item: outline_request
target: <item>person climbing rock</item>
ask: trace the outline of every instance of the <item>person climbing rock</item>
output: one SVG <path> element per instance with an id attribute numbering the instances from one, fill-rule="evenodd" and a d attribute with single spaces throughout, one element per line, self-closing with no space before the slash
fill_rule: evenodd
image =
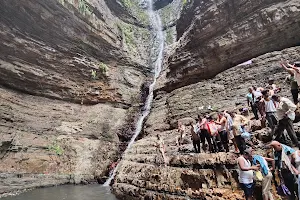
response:
<path id="1" fill-rule="evenodd" d="M 271 132 L 270 136 L 272 137 L 274 134 L 275 128 L 277 124 L 278 120 L 277 121 L 276 106 L 276 102 L 272 100 L 270 96 L 269 95 L 269 91 L 267 90 L 265 90 L 262 92 L 263 96 L 263 100 L 262 98 L 263 105 L 265 112 L 265 116 L 268 122 L 269 127 L 271 128 Z"/>
<path id="2" fill-rule="evenodd" d="M 248 200 L 252 200 L 253 198 L 253 193 L 255 184 L 254 181 L 254 177 L 253 170 L 257 171 L 258 169 L 259 171 L 259 165 L 253 166 L 251 166 L 251 164 L 250 160 L 252 160 L 252 148 L 248 148 L 243 151 L 243 153 L 239 158 L 238 156 L 237 162 L 239 174 L 238 181 L 239 179 L 240 186 L 243 190 L 245 195 L 245 199 Z"/>
<path id="3" fill-rule="evenodd" d="M 251 109 L 254 115 L 256 120 L 258 120 L 259 119 L 258 114 L 258 107 L 256 103 L 256 100 L 253 88 L 251 86 L 248 90 L 249 93 L 246 95 L 248 106 L 252 108 Z"/>
<path id="4" fill-rule="evenodd" d="M 295 78 L 295 76 L 300 76 L 300 75 L 296 74 L 295 70 L 291 68 L 289 68 L 285 65 L 283 61 L 280 64 L 284 70 L 285 69 L 290 75 L 287 78 L 286 76 L 286 81 L 290 83 L 290 85 L 291 89 L 290 89 L 293 99 L 294 103 L 297 104 L 298 102 L 299 85 L 298 84 Z"/>
<path id="5" fill-rule="evenodd" d="M 192 123 L 191 121 L 190 126 L 191 137 L 193 144 L 194 148 L 196 153 L 200 153 L 200 137 L 197 133 L 196 126 L 197 128 L 197 125 Z"/>
<path id="6" fill-rule="evenodd" d="M 228 135 L 226 129 L 227 118 L 225 117 L 224 112 L 219 112 L 218 114 L 218 118 L 216 122 L 215 123 L 219 125 L 218 133 L 219 133 L 223 147 L 225 148 L 226 152 L 229 152 L 228 139 Z"/>
<path id="7" fill-rule="evenodd" d="M 295 111 L 297 107 L 294 103 L 287 98 L 279 96 L 280 95 L 273 95 L 271 99 L 278 103 L 278 105 L 276 108 L 276 113 L 278 117 L 278 125 L 275 131 L 275 140 L 280 141 L 282 137 L 284 130 L 288 130 L 287 131 L 288 134 L 295 146 L 300 147 L 300 145 L 295 133 L 293 126 L 293 121 L 295 118 Z"/>
<path id="8" fill-rule="evenodd" d="M 293 174 L 293 170 L 290 158 L 288 157 L 295 153 L 294 149 L 286 145 L 282 144 L 277 141 L 272 141 L 268 146 L 273 148 L 274 152 L 275 167 L 277 170 L 279 176 L 283 181 L 283 182 L 288 189 L 291 193 L 291 194 L 292 195 L 288 196 L 289 200 L 295 200 L 296 198 L 297 184 L 295 184 L 295 178 Z"/>
<path id="9" fill-rule="evenodd" d="M 221 145 L 221 140 L 220 136 L 218 132 L 218 127 L 216 123 L 214 121 L 212 117 L 213 116 L 209 116 L 208 118 L 208 122 L 207 124 L 208 128 L 208 132 L 210 133 L 212 140 L 212 145 L 213 147 L 212 152 L 219 152 L 223 150 L 222 143 Z"/>
<path id="10" fill-rule="evenodd" d="M 292 166 L 293 171 L 295 175 L 298 175 L 297 181 L 298 187 L 298 198 L 300 194 L 300 150 L 298 150 L 294 152 L 291 157 L 291 161 L 293 165 Z"/>
<path id="11" fill-rule="evenodd" d="M 236 112 L 231 112 L 230 114 L 233 119 L 233 128 L 232 128 L 236 143 L 238 147 L 240 153 L 243 154 L 243 152 L 246 147 L 246 145 L 245 141 L 241 135 L 241 131 L 244 126 L 249 125 L 250 121 L 245 117 L 241 115 L 236 114 Z"/>
<path id="12" fill-rule="evenodd" d="M 157 135 L 157 139 L 156 143 L 157 143 L 156 145 L 158 149 L 158 150 L 160 153 L 163 159 L 164 165 L 167 166 L 167 159 L 165 155 L 165 150 L 166 152 L 165 145 L 163 140 L 159 135 L 158 133 Z"/>
<path id="13" fill-rule="evenodd" d="M 212 153 L 212 143 L 211 136 L 208 130 L 208 122 L 207 118 L 210 116 L 201 117 L 200 115 L 198 115 L 198 119 L 200 123 L 199 122 L 200 132 L 200 137 L 202 145 L 202 148 L 205 153 L 206 149 L 205 141 L 207 141 L 210 153 L 211 151 Z"/>
<path id="14" fill-rule="evenodd" d="M 176 142 L 177 146 L 178 146 L 182 145 L 183 141 L 184 138 L 186 134 L 185 131 L 185 125 L 182 124 L 182 122 L 178 122 L 178 129 L 177 129 L 180 134 L 179 138 L 178 136 Z"/>
<path id="15" fill-rule="evenodd" d="M 274 159 L 270 158 L 263 157 L 259 155 L 253 155 L 253 163 L 254 165 L 258 165 L 260 166 L 261 174 L 263 175 L 262 184 L 262 191 L 263 199 L 266 200 L 274 200 L 274 198 L 271 191 L 272 190 L 272 186 L 271 182 L 273 177 L 271 170 L 273 170 L 275 168 L 275 164 Z M 270 169 L 268 166 L 268 165 L 267 161 L 272 162 L 272 168 Z"/>
<path id="16" fill-rule="evenodd" d="M 227 112 L 229 111 L 224 111 L 224 116 L 225 116 L 227 120 L 226 121 L 226 125 L 225 125 L 227 133 L 228 133 L 228 139 L 231 140 L 234 146 L 235 150 L 235 152 L 239 152 L 239 150 L 237 144 L 236 144 L 233 132 L 233 120 L 229 113 Z"/>

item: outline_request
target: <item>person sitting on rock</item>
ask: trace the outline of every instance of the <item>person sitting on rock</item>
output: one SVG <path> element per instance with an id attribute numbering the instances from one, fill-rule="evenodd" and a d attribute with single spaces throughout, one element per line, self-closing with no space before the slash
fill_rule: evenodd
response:
<path id="1" fill-rule="evenodd" d="M 179 121 L 178 124 L 178 131 L 180 134 L 179 138 L 178 136 L 176 142 L 177 146 L 178 146 L 182 145 L 183 141 L 184 138 L 186 134 L 185 131 L 185 125 L 181 124 L 183 123 Z"/>
<path id="2" fill-rule="evenodd" d="M 226 130 L 226 126 L 227 118 L 225 117 L 224 112 L 219 112 L 218 114 L 218 118 L 216 122 L 215 123 L 219 125 L 218 133 L 219 133 L 221 140 L 222 143 L 224 148 L 225 148 L 226 152 L 229 152 L 228 139 L 228 134 Z"/>
<path id="3" fill-rule="evenodd" d="M 273 177 L 271 170 L 273 170 L 275 168 L 275 164 L 274 159 L 270 158 L 263 157 L 259 155 L 253 155 L 253 164 L 255 165 L 259 165 L 260 167 L 261 172 L 263 176 L 262 183 L 262 188 L 263 200 L 274 200 L 274 198 L 271 192 L 272 186 L 271 182 Z M 268 166 L 268 165 L 267 161 L 272 162 L 272 168 L 270 169 Z"/>
<path id="4" fill-rule="evenodd" d="M 286 129 L 289 136 L 293 142 L 295 146 L 300 147 L 300 145 L 295 133 L 293 126 L 293 122 L 295 118 L 295 111 L 297 107 L 292 101 L 287 98 L 279 96 L 280 95 L 273 95 L 272 98 L 274 101 L 278 103 L 278 105 L 276 108 L 276 112 L 278 119 L 278 125 L 275 131 L 275 140 L 279 141 L 282 137 L 284 130 Z"/>
<path id="5" fill-rule="evenodd" d="M 243 127 L 247 125 L 250 126 L 250 120 L 249 120 L 245 117 L 241 115 L 236 114 L 234 111 L 230 113 L 230 114 L 233 119 L 233 132 L 235 139 L 237 145 L 240 153 L 243 154 L 244 149 L 246 148 L 246 144 L 244 139 L 241 136 L 242 132 L 241 131 Z M 236 153 L 238 153 L 237 151 Z"/>
<path id="6" fill-rule="evenodd" d="M 261 93 L 263 94 L 263 98 L 262 100 L 264 109 L 266 114 L 265 116 L 268 122 L 268 124 L 271 129 L 271 137 L 273 136 L 277 123 L 276 106 L 277 106 L 276 104 L 269 95 L 269 91 L 267 90 L 265 90 Z"/>
<path id="7" fill-rule="evenodd" d="M 206 149 L 205 140 L 207 141 L 210 153 L 211 151 L 212 153 L 212 143 L 211 136 L 208 130 L 208 122 L 207 118 L 210 116 L 201 117 L 200 115 L 198 115 L 198 119 L 200 123 L 199 125 L 200 127 L 200 137 L 202 145 L 202 148 L 205 153 Z"/>
<path id="8" fill-rule="evenodd" d="M 190 125 L 191 137 L 195 151 L 196 153 L 200 153 L 200 137 L 197 133 L 196 126 L 197 128 L 197 125 L 192 123 L 191 121 Z"/>
<path id="9" fill-rule="evenodd" d="M 237 159 L 237 163 L 239 171 L 239 177 L 238 177 L 240 185 L 244 192 L 246 200 L 252 200 L 253 198 L 253 193 L 255 184 L 254 181 L 254 175 L 253 170 L 259 170 L 259 165 L 253 166 L 251 166 L 251 164 L 250 160 L 252 160 L 252 148 L 248 148 L 244 150 L 242 155 Z"/>

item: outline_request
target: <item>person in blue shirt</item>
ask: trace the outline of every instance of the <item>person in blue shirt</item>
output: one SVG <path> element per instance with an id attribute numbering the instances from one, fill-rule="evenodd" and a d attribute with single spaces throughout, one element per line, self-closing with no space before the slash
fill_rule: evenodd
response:
<path id="1" fill-rule="evenodd" d="M 274 200 L 274 198 L 271 192 L 272 186 L 271 182 L 273 177 L 271 171 L 275 166 L 275 164 L 274 159 L 270 158 L 263 157 L 259 155 L 254 155 L 252 156 L 253 160 L 253 164 L 256 165 L 258 165 L 259 164 L 261 172 L 263 176 L 262 183 L 262 189 L 263 199 L 266 200 Z M 272 168 L 269 168 L 268 165 L 267 161 L 272 162 Z"/>

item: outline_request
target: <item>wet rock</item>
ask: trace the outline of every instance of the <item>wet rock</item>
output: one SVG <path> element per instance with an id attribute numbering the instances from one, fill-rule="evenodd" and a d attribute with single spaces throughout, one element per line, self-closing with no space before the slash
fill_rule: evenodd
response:
<path id="1" fill-rule="evenodd" d="M 145 123 L 145 129 L 147 133 L 144 138 L 136 142 L 124 157 L 124 162 L 121 163 L 120 170 L 117 174 L 115 183 L 113 186 L 115 193 L 120 196 L 124 195 L 128 198 L 143 195 L 150 197 L 157 197 L 161 195 L 163 199 L 186 199 L 187 197 L 198 199 L 243 199 L 243 193 L 239 187 L 237 177 L 236 159 L 238 155 L 233 153 L 203 153 L 197 154 L 193 153 L 193 147 L 191 141 L 179 147 L 176 146 L 176 138 L 180 135 L 177 131 L 177 121 L 181 121 L 185 124 L 192 122 L 197 115 L 208 112 L 204 109 L 210 106 L 215 110 L 237 110 L 236 102 L 241 102 L 241 106 L 246 106 L 246 100 L 245 96 L 249 87 L 253 85 L 265 87 L 266 81 L 269 77 L 274 77 L 278 86 L 282 88 L 280 95 L 291 98 L 289 85 L 283 81 L 288 74 L 284 72 L 279 68 L 278 63 L 282 56 L 286 59 L 295 60 L 299 59 L 300 47 L 295 47 L 280 51 L 269 53 L 253 59 L 253 65 L 237 66 L 218 74 L 215 78 L 203 81 L 174 90 L 171 92 L 162 91 L 157 88 L 156 94 L 150 115 Z M 253 144 L 258 153 L 263 155 L 266 153 L 263 149 L 266 143 L 270 140 L 269 135 L 270 129 L 261 127 L 260 121 L 253 120 Z M 166 168 L 163 163 L 157 163 L 155 157 L 161 157 L 160 151 L 156 148 L 156 134 L 160 134 L 164 141 L 166 150 L 166 155 L 169 162 Z M 230 150 L 233 151 L 234 147 L 230 144 Z M 254 117 L 251 112 L 249 118 Z M 295 124 L 296 131 L 298 125 Z"/>

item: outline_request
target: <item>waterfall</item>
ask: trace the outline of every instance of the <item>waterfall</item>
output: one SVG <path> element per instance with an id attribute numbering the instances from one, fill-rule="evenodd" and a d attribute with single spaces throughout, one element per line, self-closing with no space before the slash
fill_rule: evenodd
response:
<path id="1" fill-rule="evenodd" d="M 150 21 L 152 25 L 153 30 L 153 34 L 155 34 L 155 44 L 157 44 L 158 45 L 153 45 L 152 49 L 152 53 L 156 54 L 156 50 L 158 50 L 157 58 L 156 59 L 153 63 L 154 76 L 153 81 L 149 88 L 149 94 L 146 100 L 143 111 L 140 115 L 135 127 L 135 132 L 122 156 L 123 157 L 133 144 L 135 140 L 141 131 L 142 129 L 143 123 L 146 117 L 149 115 L 153 98 L 153 92 L 156 81 L 157 77 L 158 78 L 162 68 L 163 57 L 164 45 L 165 40 L 161 19 L 158 13 L 153 10 L 153 1 L 151 0 L 146 0 L 148 5 L 148 12 Z M 118 169 L 119 165 L 119 163 L 114 169 L 112 174 L 107 180 L 104 184 L 104 186 L 109 186 L 111 182 L 114 178 Z"/>

